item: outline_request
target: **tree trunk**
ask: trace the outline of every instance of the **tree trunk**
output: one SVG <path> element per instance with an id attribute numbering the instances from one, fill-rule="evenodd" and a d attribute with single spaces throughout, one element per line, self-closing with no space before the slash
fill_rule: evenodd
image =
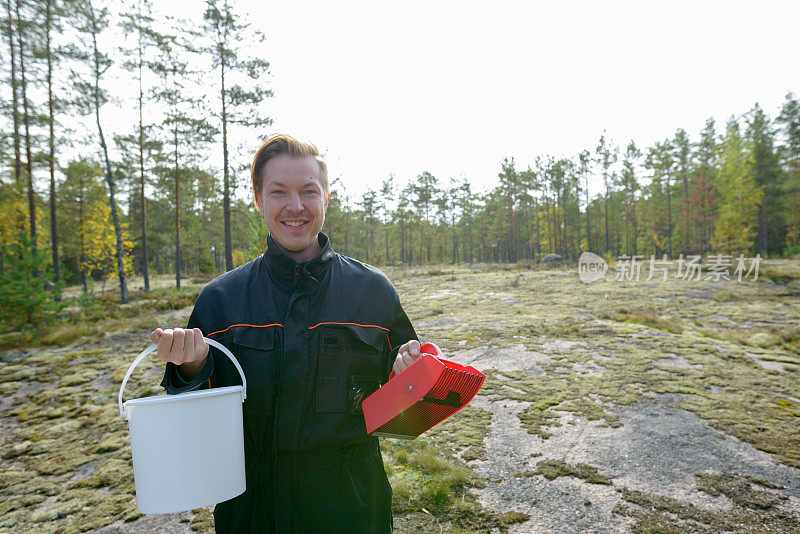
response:
<path id="1" fill-rule="evenodd" d="M 672 230 L 671 207 L 671 188 L 670 183 L 671 177 L 668 168 L 667 175 L 667 181 L 666 185 L 667 197 L 668 221 L 668 252 L 670 259 L 672 256 Z"/>
<path id="2" fill-rule="evenodd" d="M 473 248 L 471 236 L 471 228 L 469 224 L 467 228 L 468 246 L 468 248 L 469 262 L 471 266 L 473 262 L 473 253 L 472 248 Z"/>
<path id="3" fill-rule="evenodd" d="M 683 253 L 684 255 L 688 254 L 689 240 L 689 230 L 688 221 L 690 221 L 692 215 L 691 210 L 691 206 L 689 202 L 688 181 L 685 164 L 682 171 L 683 189 L 683 206 L 687 207 L 683 219 L 684 232 L 683 249 Z"/>
<path id="4" fill-rule="evenodd" d="M 84 193 L 84 180 L 81 174 L 80 181 L 79 221 L 79 244 L 80 248 L 78 256 L 79 258 L 79 275 L 83 288 L 83 292 L 84 294 L 88 292 L 88 288 L 84 264 L 85 262 L 84 233 L 84 206 L 85 202 Z"/>
<path id="5" fill-rule="evenodd" d="M 21 92 L 21 98 L 23 106 L 23 122 L 25 134 L 26 161 L 25 166 L 27 182 L 27 191 L 29 210 L 29 219 L 31 243 L 33 257 L 36 258 L 38 249 L 37 242 L 36 216 L 35 197 L 33 186 L 31 141 L 29 128 L 30 116 L 28 108 L 27 85 L 25 74 L 24 51 L 24 46 L 22 36 L 22 26 L 19 9 L 21 1 L 17 0 L 16 5 L 17 33 L 19 57 Z M 34 266 L 32 270 L 32 276 L 37 279 L 39 275 L 38 267 Z"/>
<path id="6" fill-rule="evenodd" d="M 759 207 L 758 218 L 758 224 L 757 247 L 758 252 L 764 257 L 767 257 L 767 218 L 765 212 L 765 208 L 763 204 Z"/>
<path id="7" fill-rule="evenodd" d="M 608 209 L 608 189 L 606 189 L 606 194 L 604 200 L 605 229 L 605 246 L 606 244 L 605 250 L 607 254 L 610 250 L 609 230 Z"/>
<path id="8" fill-rule="evenodd" d="M 48 95 L 48 102 L 49 150 L 48 159 L 50 178 L 50 217 L 52 252 L 52 258 L 54 273 L 54 279 L 53 281 L 57 283 L 60 279 L 60 264 L 58 246 L 58 237 L 56 211 L 55 168 L 54 112 L 54 103 L 52 87 L 52 66 L 51 39 L 50 39 L 52 11 L 52 0 L 47 0 L 46 7 L 46 36 L 47 75 Z M 61 300 L 59 295 L 57 300 Z"/>
<path id="9" fill-rule="evenodd" d="M 389 246 L 389 226 L 388 221 L 385 227 L 385 237 L 386 259 L 386 265 L 390 265 Z"/>
<path id="10" fill-rule="evenodd" d="M 142 264 L 144 283 L 144 291 L 149 293 L 150 289 L 148 248 L 147 244 L 146 217 L 145 175 L 144 166 L 144 144 L 143 121 L 143 99 L 142 76 L 143 55 L 142 46 L 142 31 L 139 27 L 138 36 L 138 49 L 139 93 L 138 97 L 139 111 L 139 159 L 140 171 L 141 223 L 142 245 Z"/>
<path id="11" fill-rule="evenodd" d="M 180 232 L 181 228 L 180 211 L 180 196 L 178 158 L 178 127 L 176 121 L 174 129 L 174 147 L 175 145 L 174 160 L 175 198 L 175 222 L 176 238 L 175 243 L 176 249 L 175 262 L 176 284 L 176 288 L 180 289 L 181 277 L 181 253 Z"/>
<path id="12" fill-rule="evenodd" d="M 562 212 L 563 229 L 562 232 L 562 245 L 563 257 L 567 260 L 569 257 L 567 245 L 568 241 L 567 234 L 567 217 L 566 194 L 566 185 L 563 181 L 559 192 L 561 197 L 560 201 Z"/>
<path id="13" fill-rule="evenodd" d="M 553 232 L 551 229 L 551 221 L 550 212 L 549 197 L 545 193 L 546 216 L 546 220 L 548 236 L 548 252 L 554 252 Z"/>
<path id="14" fill-rule="evenodd" d="M 633 214 L 633 222 L 632 220 L 633 228 L 633 256 L 637 255 L 637 228 L 636 209 L 635 190 L 632 196 Z"/>
<path id="15" fill-rule="evenodd" d="M 586 208 L 585 212 L 586 220 L 587 247 L 587 250 L 591 252 L 592 248 L 590 217 L 589 211 L 590 203 L 588 189 L 588 179 L 585 172 L 584 174 L 585 192 L 586 204 Z"/>
<path id="16" fill-rule="evenodd" d="M 21 187 L 21 176 L 22 172 L 21 153 L 20 120 L 18 105 L 19 98 L 18 91 L 18 83 L 16 69 L 16 49 L 14 43 L 13 21 L 11 7 L 11 0 L 7 0 L 8 33 L 10 48 L 10 65 L 11 77 L 10 81 L 12 92 L 12 104 L 14 153 L 15 155 L 14 165 L 15 181 L 18 191 Z"/>
<path id="17" fill-rule="evenodd" d="M 405 226 L 401 219 L 400 223 L 401 237 L 401 249 L 400 253 L 401 259 L 401 264 L 405 264 L 406 263 L 405 252 Z"/>
<path id="18" fill-rule="evenodd" d="M 227 137 L 227 121 L 226 100 L 225 77 L 225 56 L 221 52 L 220 56 L 221 68 L 221 89 L 222 111 L 223 151 L 223 167 L 224 185 L 223 190 L 224 228 L 225 252 L 226 271 L 233 270 L 231 228 L 230 191 Z"/>
<path id="19" fill-rule="evenodd" d="M 122 232 L 116 205 L 115 194 L 116 187 L 112 173 L 110 160 L 106 143 L 101 125 L 99 109 L 100 105 L 99 88 L 100 68 L 97 44 L 97 35 L 98 31 L 93 9 L 90 3 L 89 8 L 92 20 L 92 37 L 94 56 L 94 93 L 95 115 L 100 142 L 104 157 L 106 170 L 106 180 L 108 185 L 112 219 L 115 228 L 116 238 L 116 256 L 118 273 L 120 284 L 120 293 L 121 303 L 125 304 L 129 301 L 123 261 Z"/>

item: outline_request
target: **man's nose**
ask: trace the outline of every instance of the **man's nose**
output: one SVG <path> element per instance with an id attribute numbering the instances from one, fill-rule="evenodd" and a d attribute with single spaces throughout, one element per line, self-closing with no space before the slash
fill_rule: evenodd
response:
<path id="1" fill-rule="evenodd" d="M 300 195 L 296 192 L 292 192 L 289 197 L 289 201 L 287 207 L 291 211 L 302 211 L 304 207 Z"/>

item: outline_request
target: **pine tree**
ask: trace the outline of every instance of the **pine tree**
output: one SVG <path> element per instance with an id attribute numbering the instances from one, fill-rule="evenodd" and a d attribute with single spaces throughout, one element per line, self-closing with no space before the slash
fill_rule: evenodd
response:
<path id="1" fill-rule="evenodd" d="M 604 132 L 599 141 L 595 151 L 597 158 L 597 163 L 601 166 L 603 181 L 605 188 L 604 204 L 605 224 L 605 252 L 610 253 L 609 222 L 609 200 L 612 184 L 612 177 L 610 167 L 616 162 L 617 158 L 618 149 L 606 141 Z"/>
<path id="2" fill-rule="evenodd" d="M 424 225 L 420 223 L 420 246 L 419 261 L 422 262 L 422 253 L 423 249 L 427 249 L 426 261 L 430 261 L 430 249 L 431 251 L 430 239 L 427 231 L 430 225 L 430 209 L 434 199 L 438 195 L 439 191 L 438 179 L 429 172 L 424 170 L 417 178 L 417 182 L 413 184 L 413 192 L 417 209 L 424 213 Z"/>
<path id="3" fill-rule="evenodd" d="M 763 194 L 753 176 L 753 155 L 746 149 L 745 141 L 741 135 L 738 121 L 732 117 L 727 123 L 725 135 L 720 146 L 720 166 L 716 181 L 716 187 L 719 200 L 719 216 L 715 222 L 712 246 L 715 250 L 726 252 L 730 255 L 734 253 L 744 253 L 752 248 L 757 227 L 757 217 Z"/>
<path id="4" fill-rule="evenodd" d="M 506 217 L 507 221 L 508 237 L 506 243 L 506 247 L 507 255 L 506 259 L 508 263 L 517 263 L 517 242 L 516 205 L 519 192 L 519 177 L 514 165 L 514 160 L 513 156 L 510 162 L 506 157 L 501 166 L 501 171 L 498 175 L 500 182 L 500 189 L 504 203 Z"/>
<path id="5" fill-rule="evenodd" d="M 780 152 L 787 176 L 784 187 L 784 192 L 788 196 L 791 208 L 787 210 L 786 220 L 788 229 L 786 239 L 786 244 L 795 253 L 800 252 L 800 100 L 791 93 L 788 93 L 777 121 L 782 127 L 784 143 L 781 147 Z"/>
<path id="6" fill-rule="evenodd" d="M 122 65 L 126 70 L 136 73 L 138 86 L 138 125 L 134 143 L 138 152 L 139 196 L 141 247 L 142 258 L 141 263 L 144 282 L 144 291 L 149 292 L 150 288 L 148 246 L 147 237 L 147 201 L 145 193 L 146 178 L 145 174 L 145 151 L 148 146 L 146 139 L 144 119 L 145 93 L 143 85 L 144 70 L 149 65 L 146 57 L 150 49 L 165 42 L 166 37 L 156 31 L 153 27 L 154 20 L 151 14 L 151 5 L 149 0 L 138 0 L 136 10 L 123 13 L 120 25 L 126 35 L 134 35 L 136 39 L 136 46 L 132 49 L 123 49 L 123 54 L 129 58 Z M 119 138 L 126 142 L 132 139 Z M 134 215 L 130 211 L 129 218 Z"/>
<path id="7" fill-rule="evenodd" d="M 689 228 L 686 222 L 690 219 L 691 215 L 689 211 L 689 175 L 691 171 L 692 164 L 691 155 L 691 143 L 687 134 L 683 128 L 679 128 L 676 133 L 672 142 L 675 151 L 676 169 L 677 176 L 681 179 L 682 188 L 681 193 L 681 211 L 680 223 L 682 238 L 682 251 L 684 255 L 688 254 L 689 238 Z"/>
<path id="8" fill-rule="evenodd" d="M 221 111 L 219 117 L 221 123 L 223 156 L 223 195 L 225 238 L 225 254 L 226 270 L 233 269 L 230 200 L 235 184 L 231 184 L 228 141 L 228 129 L 230 124 L 237 124 L 253 128 L 261 128 L 272 124 L 272 119 L 264 114 L 263 106 L 259 106 L 265 99 L 272 96 L 272 91 L 262 87 L 270 64 L 262 59 L 243 59 L 245 48 L 253 46 L 253 41 L 263 42 L 264 38 L 261 33 L 250 28 L 250 24 L 241 24 L 238 16 L 231 8 L 227 0 L 207 0 L 207 8 L 204 15 L 205 24 L 203 33 L 210 36 L 211 43 L 201 49 L 212 58 L 214 68 L 220 71 L 220 97 Z M 237 79 L 247 80 L 247 86 L 236 83 L 230 85 L 230 77 Z"/>
<path id="9" fill-rule="evenodd" d="M 155 100 L 167 106 L 165 119 L 163 123 L 168 137 L 163 140 L 165 146 L 172 145 L 167 161 L 162 161 L 160 168 L 162 175 L 167 175 L 172 183 L 174 208 L 175 250 L 175 273 L 176 287 L 181 288 L 182 251 L 181 238 L 181 181 L 189 179 L 184 170 L 200 157 L 198 152 L 213 139 L 218 132 L 202 116 L 202 100 L 190 97 L 186 83 L 188 77 L 194 73 L 190 72 L 187 61 L 180 59 L 187 55 L 188 47 L 183 43 L 180 36 L 169 36 L 161 39 L 158 45 L 159 51 L 159 59 L 150 63 L 150 69 L 160 77 L 161 83 L 153 91 Z M 180 150 L 185 147 L 192 147 L 187 150 Z"/>
<path id="10" fill-rule="evenodd" d="M 624 157 L 620 185 L 625 196 L 626 236 L 628 235 L 628 226 L 627 221 L 630 220 L 632 224 L 632 236 L 626 239 L 626 253 L 629 255 L 637 255 L 637 248 L 638 232 L 637 219 L 636 196 L 639 189 L 639 185 L 636 176 L 636 169 L 638 162 L 642 155 L 641 151 L 636 146 L 632 139 L 628 145 Z"/>
<path id="11" fill-rule="evenodd" d="M 12 110 L 13 130 L 14 158 L 14 174 L 16 186 L 19 188 L 22 176 L 21 143 L 19 101 L 19 81 L 17 73 L 17 65 L 16 24 L 12 14 L 12 4 L 11 0 L 6 0 L 7 18 L 7 37 L 9 42 L 10 56 L 10 75 L 9 79 L 12 95 L 11 106 Z"/>
<path id="12" fill-rule="evenodd" d="M 21 0 L 16 0 L 15 9 L 18 63 L 20 71 L 19 88 L 23 111 L 22 116 L 22 124 L 24 128 L 25 150 L 26 154 L 25 167 L 25 176 L 27 183 L 27 193 L 29 213 L 29 223 L 31 254 L 33 258 L 38 257 L 35 193 L 34 189 L 33 174 L 32 136 L 30 130 L 33 112 L 30 101 L 26 73 L 26 52 L 30 55 L 28 59 L 33 56 L 32 49 L 30 49 L 28 39 L 33 22 L 22 18 L 20 8 Z M 32 277 L 39 278 L 38 263 L 34 261 L 32 265 Z"/>
<path id="13" fill-rule="evenodd" d="M 109 193 L 110 211 L 116 233 L 116 251 L 117 275 L 119 282 L 121 303 L 127 303 L 129 301 L 124 260 L 124 239 L 122 225 L 118 211 L 116 199 L 117 187 L 112 171 L 112 166 L 101 122 L 100 109 L 107 99 L 106 92 L 101 88 L 100 81 L 111 65 L 111 60 L 99 51 L 97 37 L 108 26 L 108 11 L 106 7 L 96 12 L 90 0 L 86 0 L 76 8 L 76 29 L 91 42 L 83 45 L 89 50 L 73 49 L 72 56 L 87 63 L 90 71 L 88 79 L 79 77 L 76 81 L 76 89 L 79 94 L 84 113 L 94 113 L 99 141 L 105 164 L 105 175 Z"/>
<path id="14" fill-rule="evenodd" d="M 394 175 L 390 173 L 389 177 L 384 179 L 381 185 L 380 195 L 381 194 L 379 207 L 382 213 L 383 218 L 385 241 L 385 265 L 391 264 L 391 258 L 389 244 L 389 233 L 391 218 L 391 205 L 394 201 Z"/>
<path id="15" fill-rule="evenodd" d="M 759 207 L 757 222 L 758 226 L 756 245 L 757 250 L 764 258 L 770 253 L 779 254 L 785 240 L 785 227 L 782 215 L 783 209 L 783 178 L 778 156 L 774 148 L 774 134 L 769 118 L 757 103 L 749 114 L 746 135 L 747 145 L 752 154 L 752 170 L 754 180 L 763 194 L 762 201 Z"/>

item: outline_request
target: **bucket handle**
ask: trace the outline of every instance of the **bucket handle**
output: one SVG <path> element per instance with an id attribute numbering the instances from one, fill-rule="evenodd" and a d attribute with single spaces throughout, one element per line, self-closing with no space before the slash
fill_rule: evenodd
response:
<path id="1" fill-rule="evenodd" d="M 127 419 L 123 406 L 123 394 L 128 381 L 135 368 L 145 357 L 158 348 L 158 344 L 153 344 L 142 352 L 138 356 L 132 363 L 128 369 L 121 385 L 118 400 L 120 414 L 123 418 Z M 245 375 L 238 361 L 226 347 L 218 342 L 204 337 L 203 340 L 208 344 L 222 351 L 231 361 L 241 376 L 243 388 L 242 395 L 242 403 L 246 398 L 246 389 L 247 387 Z"/>

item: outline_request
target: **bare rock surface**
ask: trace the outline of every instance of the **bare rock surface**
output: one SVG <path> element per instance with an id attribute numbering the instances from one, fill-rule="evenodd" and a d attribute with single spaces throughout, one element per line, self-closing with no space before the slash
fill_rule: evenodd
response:
<path id="1" fill-rule="evenodd" d="M 448 358 L 458 362 L 463 365 L 472 365 L 481 370 L 494 369 L 505 371 L 523 371 L 530 374 L 539 375 L 544 374 L 543 366 L 554 362 L 553 358 L 542 352 L 530 351 L 521 344 L 516 344 L 508 347 L 485 347 L 453 351 L 447 355 Z"/>

